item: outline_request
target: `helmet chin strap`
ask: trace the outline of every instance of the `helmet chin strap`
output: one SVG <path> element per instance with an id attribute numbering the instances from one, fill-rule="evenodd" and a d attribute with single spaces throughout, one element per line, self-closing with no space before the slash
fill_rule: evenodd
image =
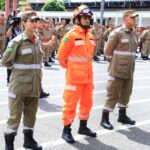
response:
<path id="1" fill-rule="evenodd" d="M 90 27 L 90 25 L 82 25 L 81 22 L 81 17 L 78 17 L 78 21 L 77 25 L 81 26 L 83 29 L 89 29 Z"/>

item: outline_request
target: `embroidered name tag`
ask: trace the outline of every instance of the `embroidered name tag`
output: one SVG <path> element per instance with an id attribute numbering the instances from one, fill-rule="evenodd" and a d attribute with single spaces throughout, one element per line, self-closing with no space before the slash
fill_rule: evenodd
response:
<path id="1" fill-rule="evenodd" d="M 121 43 L 129 43 L 129 39 L 121 39 Z"/>
<path id="2" fill-rule="evenodd" d="M 76 46 L 81 45 L 85 45 L 83 40 L 76 40 L 75 43 Z"/>
<path id="3" fill-rule="evenodd" d="M 31 54 L 32 53 L 32 49 L 30 48 L 25 48 L 27 49 L 22 49 L 21 53 L 23 54 L 21 55 Z"/>

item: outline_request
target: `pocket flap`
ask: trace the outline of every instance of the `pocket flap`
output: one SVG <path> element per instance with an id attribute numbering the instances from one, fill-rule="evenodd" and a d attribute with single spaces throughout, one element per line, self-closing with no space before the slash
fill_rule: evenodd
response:
<path id="1" fill-rule="evenodd" d="M 32 81 L 32 77 L 18 77 L 17 81 L 21 83 L 31 83 Z"/>
<path id="2" fill-rule="evenodd" d="M 72 65 L 71 69 L 76 70 L 87 70 L 86 66 L 78 65 Z"/>

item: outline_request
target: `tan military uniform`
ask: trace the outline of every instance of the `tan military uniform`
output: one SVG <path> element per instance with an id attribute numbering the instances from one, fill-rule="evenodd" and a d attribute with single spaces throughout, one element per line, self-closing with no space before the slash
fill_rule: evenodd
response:
<path id="1" fill-rule="evenodd" d="M 104 50 L 106 58 L 110 61 L 109 67 L 108 69 L 109 77 L 107 85 L 107 97 L 106 102 L 104 108 L 105 110 L 112 111 L 114 108 L 117 102 L 120 107 L 127 107 L 132 90 L 133 79 L 133 75 L 135 62 L 135 58 L 138 42 L 137 36 L 134 30 L 130 32 L 124 25 L 116 29 L 112 32 L 111 32 L 107 42 Z"/>
<path id="2" fill-rule="evenodd" d="M 43 29 L 43 34 L 42 41 L 43 45 L 44 43 L 47 44 L 50 39 L 52 35 L 51 36 L 51 31 L 48 29 Z M 52 48 L 43 48 L 44 54 L 45 52 L 44 58 L 44 62 L 48 62 L 49 57 L 51 49 Z"/>
<path id="3" fill-rule="evenodd" d="M 94 37 L 96 42 L 96 46 L 94 50 L 94 56 L 97 56 L 97 52 L 100 50 L 102 42 L 102 34 L 103 34 L 101 29 L 96 29 L 94 26 L 91 31 Z"/>
<path id="4" fill-rule="evenodd" d="M 108 30 L 107 28 L 103 35 L 104 40 L 107 41 L 110 33 L 111 33 L 113 29 L 112 28 L 108 28 Z"/>
<path id="5" fill-rule="evenodd" d="M 22 111 L 24 114 L 24 119 L 23 121 L 25 128 L 33 128 L 35 123 L 36 118 L 36 114 L 38 106 L 38 97 L 40 96 L 41 86 L 40 88 L 41 78 L 41 63 L 43 54 L 41 42 L 38 38 L 35 37 L 35 43 L 34 41 L 30 41 L 25 31 L 23 33 L 15 38 L 10 42 L 9 43 L 2 60 L 2 64 L 8 67 L 12 66 L 12 72 L 10 80 L 9 91 L 9 106 L 10 116 L 7 123 L 8 125 L 9 132 L 17 132 L 18 127 L 21 119 Z"/>
<path id="6" fill-rule="evenodd" d="M 57 46 L 56 46 L 58 50 L 58 48 L 62 39 L 66 32 L 67 32 L 66 27 L 64 27 L 61 25 L 57 27 L 56 28 L 57 43 Z"/>
<path id="7" fill-rule="evenodd" d="M 53 35 L 55 38 L 56 35 L 56 31 L 55 27 L 51 27 L 49 28 L 51 35 L 51 39 Z M 49 55 L 49 57 L 51 57 L 54 50 L 55 52 L 56 48 L 57 40 L 51 48 Z"/>
<path id="8" fill-rule="evenodd" d="M 144 31 L 143 32 L 141 36 L 141 40 L 143 41 L 142 48 L 142 52 L 143 56 L 149 56 L 150 52 L 150 30 L 149 29 Z"/>

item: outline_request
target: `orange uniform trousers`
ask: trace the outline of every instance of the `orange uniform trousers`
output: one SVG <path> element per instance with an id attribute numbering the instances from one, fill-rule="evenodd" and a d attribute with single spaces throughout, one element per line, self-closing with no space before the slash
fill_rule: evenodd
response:
<path id="1" fill-rule="evenodd" d="M 73 123 L 74 119 L 76 115 L 76 110 L 78 102 L 79 102 L 79 110 L 78 115 L 80 120 L 88 120 L 90 111 L 93 103 L 93 83 L 78 84 L 78 83 L 76 84 L 67 84 L 65 88 L 63 97 L 65 102 L 63 108 L 63 122 L 64 126 L 66 126 Z"/>

